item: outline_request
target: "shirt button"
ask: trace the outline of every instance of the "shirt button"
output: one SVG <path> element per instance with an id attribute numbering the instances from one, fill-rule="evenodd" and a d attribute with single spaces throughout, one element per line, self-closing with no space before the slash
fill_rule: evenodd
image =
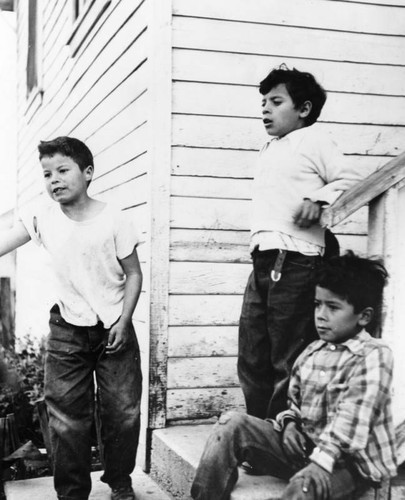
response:
<path id="1" fill-rule="evenodd" d="M 320 376 L 323 377 L 326 375 L 326 372 L 323 370 L 320 371 Z"/>
<path id="2" fill-rule="evenodd" d="M 332 350 L 332 351 L 336 350 L 336 345 L 332 344 L 330 346 L 330 350 Z"/>

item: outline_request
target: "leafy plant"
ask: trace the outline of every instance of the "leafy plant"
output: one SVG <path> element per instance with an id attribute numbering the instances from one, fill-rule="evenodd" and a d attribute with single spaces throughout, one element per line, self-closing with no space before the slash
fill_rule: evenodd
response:
<path id="1" fill-rule="evenodd" d="M 16 350 L 0 348 L 0 355 L 2 359 L 0 367 L 0 417 L 6 417 L 7 414 L 14 413 L 19 437 L 22 443 L 31 439 L 36 445 L 43 446 L 42 437 L 39 427 L 38 417 L 35 410 L 35 403 L 43 397 L 44 377 L 44 345 L 34 340 L 28 335 L 18 340 Z"/>

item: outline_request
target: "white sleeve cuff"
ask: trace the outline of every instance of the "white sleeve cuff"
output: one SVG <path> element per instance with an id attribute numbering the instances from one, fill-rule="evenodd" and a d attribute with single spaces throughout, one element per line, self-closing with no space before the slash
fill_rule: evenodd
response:
<path id="1" fill-rule="evenodd" d="M 309 457 L 311 461 L 315 463 L 330 473 L 332 473 L 334 468 L 335 460 L 332 456 L 316 447 L 313 451 L 310 457 Z"/>

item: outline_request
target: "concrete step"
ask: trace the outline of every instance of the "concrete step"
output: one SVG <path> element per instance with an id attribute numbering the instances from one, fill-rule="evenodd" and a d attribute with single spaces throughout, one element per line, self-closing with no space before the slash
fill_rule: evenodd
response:
<path id="1" fill-rule="evenodd" d="M 151 475 L 163 489 L 169 493 L 174 499 L 190 500 L 190 489 L 198 463 L 208 436 L 212 429 L 212 425 L 202 424 L 198 425 L 180 425 L 154 431 L 152 437 Z M 250 476 L 240 469 L 239 474 L 239 479 L 231 495 L 230 500 L 280 500 L 286 482 L 271 476 Z M 391 489 L 391 498 L 386 486 L 379 490 L 370 490 L 357 500 L 403 500 L 405 500 L 405 473 L 401 473 L 399 477 L 393 481 Z"/>
<path id="2" fill-rule="evenodd" d="M 6 482 L 5 489 L 7 500 L 56 500 L 56 495 L 53 486 L 53 477 L 45 477 L 43 478 Z M 162 490 L 150 476 L 137 467 L 132 475 L 133 486 L 138 500 L 171 500 L 169 496 Z M 94 472 L 92 475 L 92 491 L 89 500 L 110 500 L 110 490 L 108 486 L 100 481 L 101 472 Z"/>

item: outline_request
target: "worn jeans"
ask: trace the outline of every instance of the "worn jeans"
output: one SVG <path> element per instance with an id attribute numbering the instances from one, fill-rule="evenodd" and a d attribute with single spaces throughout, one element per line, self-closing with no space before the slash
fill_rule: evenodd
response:
<path id="1" fill-rule="evenodd" d="M 228 500 L 231 492 L 238 478 L 238 465 L 245 461 L 252 465 L 258 473 L 275 476 L 282 479 L 289 480 L 299 469 L 293 467 L 283 450 L 281 440 L 281 433 L 274 429 L 272 422 L 236 412 L 229 412 L 221 416 L 208 439 L 197 470 L 191 490 L 191 497 L 196 500 Z M 364 491 L 370 484 L 360 478 L 353 468 L 343 462 L 336 467 L 331 477 L 331 494 L 329 500 L 352 499 L 359 493 Z M 314 490 L 310 487 L 308 493 L 302 494 L 302 479 L 295 478 L 288 483 L 282 498 L 286 500 L 316 500 Z"/>
<path id="2" fill-rule="evenodd" d="M 280 281 L 273 281 L 271 275 L 279 250 L 259 251 L 255 250 L 252 255 L 253 261 L 253 271 L 249 277 L 245 292 L 239 326 L 238 376 L 244 395 L 248 414 L 259 418 L 274 417 L 281 411 L 286 410 L 288 382 L 292 366 L 297 357 L 309 343 L 317 338 L 314 319 L 315 273 L 321 261 L 319 256 L 307 256 L 294 252 L 288 252 L 282 267 Z"/>
<path id="3" fill-rule="evenodd" d="M 61 317 L 58 306 L 51 308 L 50 327 L 45 364 L 45 399 L 48 407 L 52 449 L 52 455 L 55 489 L 60 500 L 87 500 L 91 489 L 91 439 L 95 408 L 95 378 L 97 385 L 97 397 L 101 426 L 101 438 L 103 443 L 105 471 L 101 479 L 112 487 L 131 484 L 130 475 L 134 469 L 139 436 L 142 380 L 138 342 L 132 326 L 132 338 L 127 348 L 121 352 L 106 355 L 105 351 L 109 330 L 104 329 L 102 324 L 91 327 L 80 327 L 69 324 Z"/>

